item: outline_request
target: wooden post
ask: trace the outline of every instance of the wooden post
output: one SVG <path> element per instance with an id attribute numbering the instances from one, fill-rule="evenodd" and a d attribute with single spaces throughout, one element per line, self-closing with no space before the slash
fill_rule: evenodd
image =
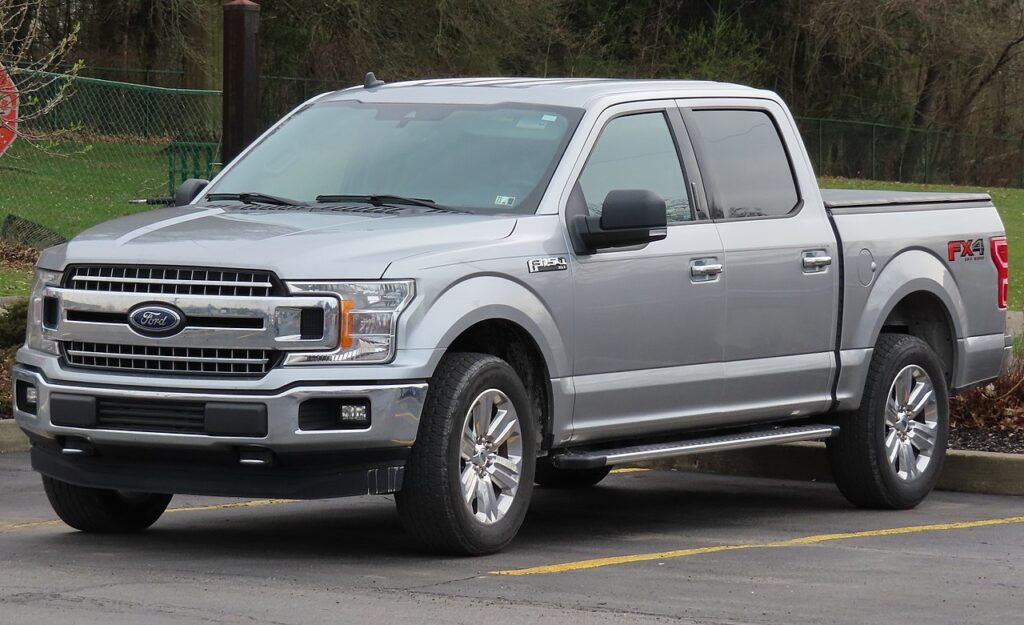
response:
<path id="1" fill-rule="evenodd" d="M 260 13 L 260 6 L 250 0 L 232 0 L 224 5 L 223 114 L 222 163 L 227 164 L 258 136 L 260 130 L 259 119 L 260 96 L 259 73 L 259 55 L 258 36 Z"/>

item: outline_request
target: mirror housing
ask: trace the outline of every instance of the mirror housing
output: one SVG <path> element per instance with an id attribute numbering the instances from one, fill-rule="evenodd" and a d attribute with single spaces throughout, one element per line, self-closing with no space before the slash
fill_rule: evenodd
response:
<path id="1" fill-rule="evenodd" d="M 667 237 L 667 208 L 665 200 L 651 190 L 613 190 L 608 193 L 602 205 L 602 213 L 599 217 L 593 216 L 577 216 L 573 223 L 573 228 L 577 245 L 577 251 L 581 253 L 592 253 L 598 249 L 642 245 Z"/>
<path id="2" fill-rule="evenodd" d="M 209 180 L 192 178 L 184 181 L 177 189 L 174 193 L 174 206 L 184 206 L 190 204 L 205 188 L 209 184 Z"/>

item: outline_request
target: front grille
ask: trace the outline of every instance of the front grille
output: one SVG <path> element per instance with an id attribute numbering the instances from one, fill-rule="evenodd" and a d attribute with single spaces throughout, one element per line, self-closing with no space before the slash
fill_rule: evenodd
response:
<path id="1" fill-rule="evenodd" d="M 70 267 L 65 274 L 64 288 L 92 291 L 184 295 L 264 297 L 281 293 L 278 283 L 270 272 L 179 267 L 147 266 L 80 265 Z"/>
<path id="2" fill-rule="evenodd" d="M 62 342 L 61 347 L 65 361 L 69 366 L 101 369 L 161 373 L 262 376 L 273 367 L 277 354 L 274 350 L 219 348 L 196 348 L 142 345 L 125 345 L 72 341 Z"/>
<path id="3" fill-rule="evenodd" d="M 180 433 L 205 433 L 205 406 L 204 402 L 135 400 L 122 398 L 98 397 L 96 407 L 98 428 L 140 431 Z"/>

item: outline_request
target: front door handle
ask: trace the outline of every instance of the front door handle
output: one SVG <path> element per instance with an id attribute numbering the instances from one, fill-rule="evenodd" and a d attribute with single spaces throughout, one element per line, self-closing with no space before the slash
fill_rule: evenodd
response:
<path id="1" fill-rule="evenodd" d="M 828 255 L 824 250 L 816 250 L 814 251 L 804 251 L 802 258 L 802 264 L 805 270 L 816 271 L 822 271 L 832 263 L 832 257 Z"/>
<path id="2" fill-rule="evenodd" d="M 690 272 L 692 281 L 697 282 L 715 281 L 724 270 L 723 264 L 719 262 L 717 258 L 712 258 L 693 259 L 690 264 Z"/>

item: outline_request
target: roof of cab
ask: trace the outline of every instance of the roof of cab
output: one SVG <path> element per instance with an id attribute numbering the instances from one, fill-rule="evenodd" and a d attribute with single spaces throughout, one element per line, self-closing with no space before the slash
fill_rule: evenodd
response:
<path id="1" fill-rule="evenodd" d="M 741 85 L 708 81 L 670 80 L 633 80 L 598 78 L 451 78 L 389 83 L 369 89 L 359 86 L 331 93 L 323 98 L 329 101 L 354 99 L 366 102 L 420 102 L 443 103 L 492 104 L 511 102 L 586 108 L 597 100 L 618 100 L 627 101 L 646 98 L 731 96 L 736 97 L 777 97 L 768 92 Z"/>

